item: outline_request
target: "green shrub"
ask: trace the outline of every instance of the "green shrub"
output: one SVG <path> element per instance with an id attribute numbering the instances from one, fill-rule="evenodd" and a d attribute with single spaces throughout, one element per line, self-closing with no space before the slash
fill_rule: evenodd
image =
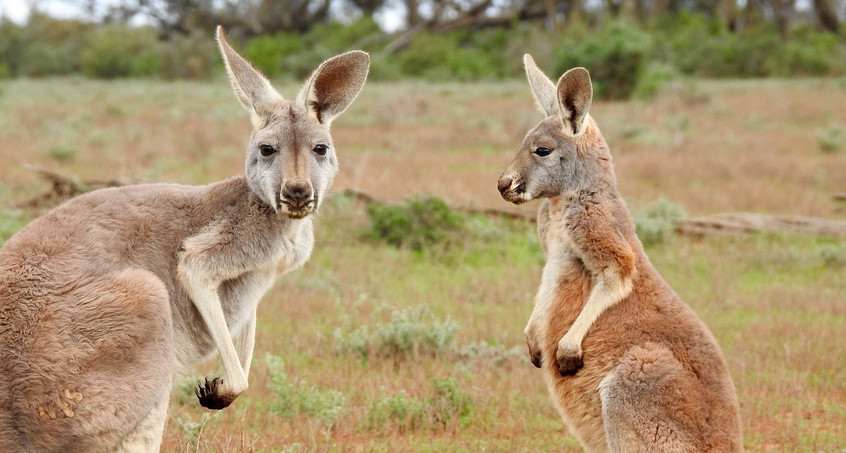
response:
<path id="1" fill-rule="evenodd" d="M 844 134 L 844 128 L 838 125 L 831 125 L 826 128 L 817 130 L 816 136 L 818 148 L 823 152 L 834 153 L 841 151 L 844 147 L 844 141 L 846 141 L 846 134 Z"/>
<path id="2" fill-rule="evenodd" d="M 45 150 L 45 155 L 51 159 L 61 162 L 70 161 L 76 158 L 77 153 L 77 149 L 73 147 L 65 145 L 53 145 Z"/>
<path id="3" fill-rule="evenodd" d="M 662 197 L 639 211 L 635 217 L 636 231 L 639 238 L 644 246 L 650 246 L 659 245 L 665 242 L 672 234 L 674 230 L 674 220 L 684 218 L 686 214 L 681 206 L 670 201 Z"/>
<path id="4" fill-rule="evenodd" d="M 286 68 L 286 60 L 296 56 L 305 52 L 304 43 L 298 35 L 283 32 L 270 36 L 261 36 L 251 39 L 243 49 L 243 55 L 268 77 L 272 77 L 280 75 L 289 75 L 285 72 Z"/>
<path id="5" fill-rule="evenodd" d="M 132 28 L 115 24 L 102 26 L 89 33 L 86 43 L 81 55 L 83 72 L 89 76 L 99 78 L 108 78 L 150 76 L 156 74 L 159 68 L 160 62 L 157 56 L 158 42 L 156 31 L 150 27 Z"/>
<path id="6" fill-rule="evenodd" d="M 5 186 L 0 183 L 0 247 L 14 234 L 26 225 L 26 220 L 22 211 L 18 209 L 6 207 L 9 202 L 7 198 L 7 190 Z"/>
<path id="7" fill-rule="evenodd" d="M 425 355 L 434 356 L 442 353 L 452 348 L 455 335 L 459 329 L 459 324 L 448 318 L 442 321 L 436 320 L 425 304 L 420 306 L 394 311 L 389 322 L 378 326 L 371 332 L 365 325 L 350 333 L 342 333 L 340 329 L 335 331 L 336 351 L 343 354 L 354 353 L 365 359 L 374 356 L 397 359 L 414 358 Z"/>
<path id="8" fill-rule="evenodd" d="M 816 257 L 827 267 L 842 267 L 846 266 L 846 248 L 842 245 L 829 243 L 819 245 L 815 250 Z"/>
<path id="9" fill-rule="evenodd" d="M 158 61 L 156 75 L 166 79 L 200 79 L 210 77 L 220 66 L 220 57 L 215 42 L 203 33 L 193 33 L 187 36 L 179 35 L 172 37 L 169 41 L 158 43 L 154 54 Z"/>
<path id="10" fill-rule="evenodd" d="M 307 386 L 300 382 L 290 382 L 284 370 L 284 362 L 277 356 L 267 354 L 265 360 L 271 377 L 269 385 L 278 399 L 269 405 L 271 411 L 285 418 L 291 418 L 295 416 L 302 415 L 319 419 L 324 425 L 329 427 L 334 426 L 339 414 L 345 403 L 345 398 L 343 394 L 335 390 L 322 391 L 314 387 Z"/>
<path id="11" fill-rule="evenodd" d="M 465 423 L 472 412 L 473 404 L 471 396 L 465 391 L 460 389 L 456 380 L 452 378 L 439 379 L 435 377 L 431 382 L 433 392 L 424 401 L 410 396 L 405 391 L 372 400 L 369 405 L 366 421 L 366 427 L 371 430 L 408 432 L 420 429 L 428 429 L 433 430 L 442 429 L 454 422 Z"/>
<path id="12" fill-rule="evenodd" d="M 659 62 L 651 61 L 644 67 L 642 72 L 638 79 L 633 91 L 633 96 L 643 99 L 649 99 L 655 96 L 664 87 L 679 76 L 679 72 L 671 65 Z"/>
<path id="13" fill-rule="evenodd" d="M 366 419 L 366 428 L 373 430 L 398 431 L 402 433 L 418 429 L 423 425 L 425 418 L 425 409 L 422 402 L 401 391 L 401 392 L 373 400 L 369 406 Z"/>
<path id="14" fill-rule="evenodd" d="M 204 412 L 198 421 L 194 422 L 190 415 L 185 414 L 176 419 L 176 424 L 182 434 L 183 441 L 189 446 L 197 448 L 198 441 L 204 427 L 210 420 L 213 420 L 218 417 L 221 412 Z"/>
<path id="15" fill-rule="evenodd" d="M 456 420 L 460 422 L 465 421 L 472 411 L 472 398 L 468 393 L 458 388 L 457 382 L 454 378 L 439 379 L 435 378 L 432 382 L 434 389 L 434 395 L 428 399 L 428 404 L 430 416 L 433 423 L 443 426 L 447 426 L 451 421 Z"/>
<path id="16" fill-rule="evenodd" d="M 450 241 L 452 234 L 460 230 L 463 222 L 463 217 L 455 212 L 442 200 L 436 197 L 420 197 L 407 200 L 402 204 L 396 205 L 377 203 L 372 203 L 367 206 L 366 210 L 370 220 L 370 225 L 366 234 L 369 238 L 382 240 L 395 247 L 405 247 L 419 251 L 436 244 L 444 244 Z"/>
<path id="17" fill-rule="evenodd" d="M 559 75 L 574 67 L 583 66 L 589 70 L 593 82 L 595 98 L 626 99 L 633 94 L 653 51 L 653 39 L 643 31 L 621 23 L 613 23 L 588 36 L 565 42 L 555 54 L 554 73 Z"/>

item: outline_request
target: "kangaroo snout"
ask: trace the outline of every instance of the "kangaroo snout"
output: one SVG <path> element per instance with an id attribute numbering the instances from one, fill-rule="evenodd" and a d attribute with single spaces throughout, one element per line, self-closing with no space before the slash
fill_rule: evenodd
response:
<path id="1" fill-rule="evenodd" d="M 504 194 L 505 191 L 511 187 L 512 183 L 512 179 L 509 177 L 504 176 L 499 179 L 498 184 L 498 189 L 501 194 Z"/>
<path id="2" fill-rule="evenodd" d="M 298 181 L 284 183 L 278 202 L 279 204 L 278 209 L 283 211 L 291 217 L 298 218 L 304 217 L 313 211 L 315 207 L 315 203 L 314 194 L 311 186 L 308 182 Z"/>
<path id="3" fill-rule="evenodd" d="M 503 199 L 515 204 L 519 204 L 525 201 L 523 194 L 525 192 L 523 184 L 516 182 L 512 176 L 504 175 L 498 180 L 498 189 Z"/>

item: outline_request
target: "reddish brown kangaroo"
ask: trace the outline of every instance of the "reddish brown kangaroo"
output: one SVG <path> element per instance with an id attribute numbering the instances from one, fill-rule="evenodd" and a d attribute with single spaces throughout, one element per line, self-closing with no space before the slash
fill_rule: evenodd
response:
<path id="1" fill-rule="evenodd" d="M 589 71 L 579 67 L 566 72 L 555 86 L 526 54 L 524 62 L 529 82 L 537 104 L 547 117 L 527 134 L 516 157 L 499 180 L 498 187 L 504 199 L 517 204 L 543 197 L 538 216 L 538 236 L 547 258 L 534 308 L 525 331 L 532 363 L 543 369 L 548 390 L 565 424 L 588 452 L 737 452 L 743 449 L 737 395 L 719 345 L 709 330 L 652 267 L 635 232 L 633 221 L 617 189 L 609 149 L 597 125 L 588 113 L 593 98 Z"/>
<path id="2" fill-rule="evenodd" d="M 253 352 L 257 305 L 278 274 L 304 265 L 314 246 L 312 219 L 339 168 L 329 129 L 332 119 L 344 111 L 362 88 L 369 69 L 369 56 L 362 51 L 352 51 L 327 60 L 308 79 L 294 102 L 282 98 L 265 78 L 229 46 L 220 27 L 216 35 L 234 91 L 251 116 L 254 129 L 246 149 L 245 175 L 204 186 L 150 184 L 100 190 L 75 198 L 30 223 L 0 248 L 0 417 L 0 453 L 156 452 L 160 446 L 172 381 L 193 364 L 217 352 L 223 365 L 223 379 L 214 379 L 197 389 L 200 405 L 222 410 L 247 389 L 250 363 Z"/>

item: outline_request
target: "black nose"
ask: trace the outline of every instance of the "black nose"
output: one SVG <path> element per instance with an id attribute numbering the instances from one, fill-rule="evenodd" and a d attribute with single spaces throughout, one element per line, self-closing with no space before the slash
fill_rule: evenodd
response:
<path id="1" fill-rule="evenodd" d="M 291 183 L 285 185 L 282 191 L 283 197 L 294 205 L 294 207 L 303 207 L 312 197 L 312 191 L 310 185 L 303 183 Z"/>
<path id="2" fill-rule="evenodd" d="M 503 178 L 498 181 L 498 189 L 501 194 L 505 192 L 507 189 L 511 187 L 512 183 L 513 182 L 511 178 Z"/>

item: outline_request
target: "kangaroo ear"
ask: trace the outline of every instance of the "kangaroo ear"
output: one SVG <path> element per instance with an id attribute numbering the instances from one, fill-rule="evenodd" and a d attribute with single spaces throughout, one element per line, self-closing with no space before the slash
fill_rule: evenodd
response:
<path id="1" fill-rule="evenodd" d="M 538 108 L 549 117 L 558 114 L 558 105 L 555 86 L 549 78 L 538 68 L 530 54 L 524 54 L 524 64 L 529 84 Z"/>
<path id="2" fill-rule="evenodd" d="M 584 132 L 585 123 L 592 101 L 592 85 L 589 73 L 585 68 L 579 67 L 568 70 L 562 75 L 558 82 L 557 93 L 560 116 L 564 124 L 565 133 L 575 136 Z"/>
<path id="3" fill-rule="evenodd" d="M 272 106 L 277 105 L 283 98 L 272 86 L 266 78 L 231 47 L 226 40 L 222 26 L 218 26 L 216 32 L 217 40 L 225 66 L 235 93 L 241 103 L 251 114 L 251 119 L 254 127 L 258 128 L 264 126 L 271 117 Z"/>
<path id="4" fill-rule="evenodd" d="M 329 126 L 332 120 L 344 111 L 357 96 L 364 84 L 369 70 L 370 58 L 368 54 L 362 51 L 356 50 L 339 55 L 329 59 L 322 63 L 307 80 L 297 97 L 297 103 L 306 107 L 310 116 L 320 123 Z"/>

